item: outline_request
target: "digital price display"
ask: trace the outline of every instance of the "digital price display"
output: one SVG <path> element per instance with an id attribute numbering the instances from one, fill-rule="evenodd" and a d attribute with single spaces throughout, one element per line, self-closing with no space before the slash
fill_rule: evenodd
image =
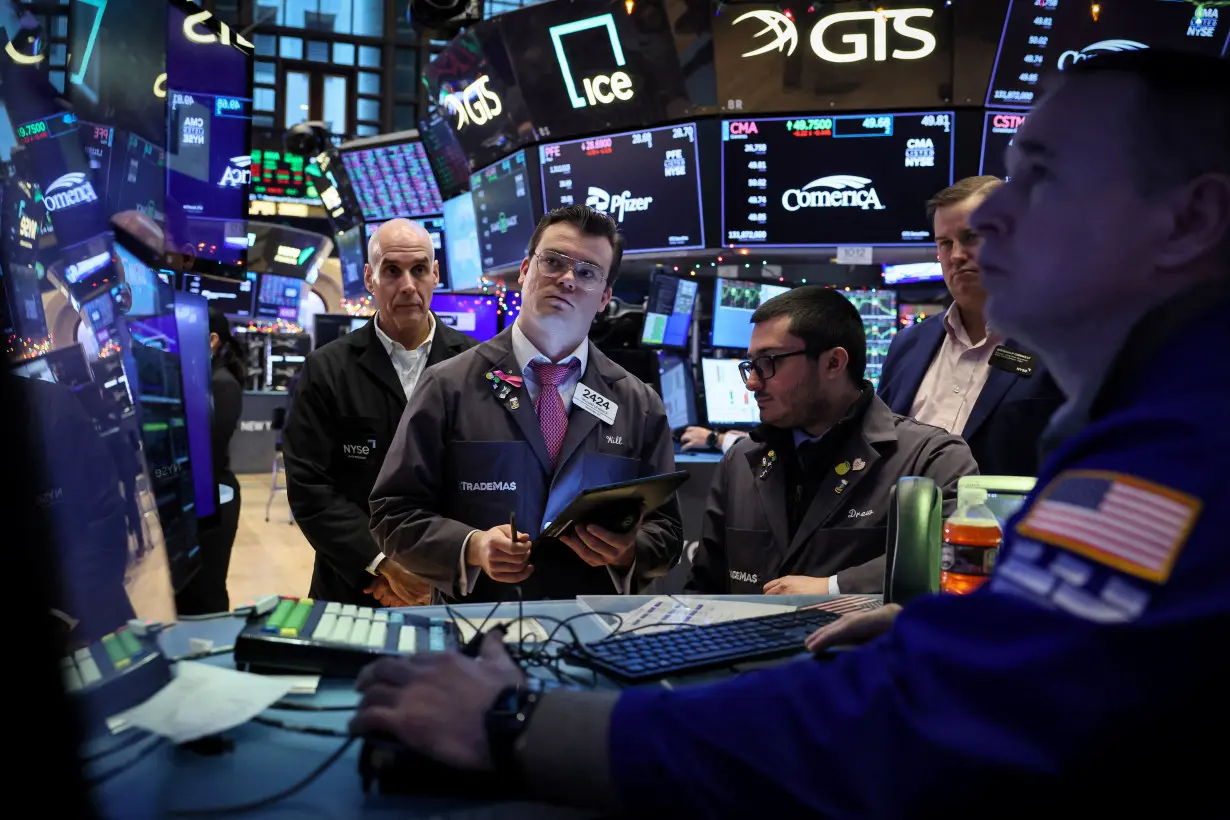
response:
<path id="1" fill-rule="evenodd" d="M 397 144 L 345 149 L 342 153 L 342 160 L 365 221 L 383 221 L 400 217 L 414 217 L 442 213 L 442 199 L 421 141 L 414 141 Z"/>
<path id="2" fill-rule="evenodd" d="M 257 274 L 247 271 L 242 279 L 225 279 L 185 273 L 182 287 L 183 291 L 204 297 L 210 305 L 226 315 L 243 318 L 251 318 L 253 313 Z"/>
<path id="3" fill-rule="evenodd" d="M 864 377 L 877 389 L 883 365 L 898 327 L 898 317 L 896 291 L 869 289 L 865 290 L 843 290 L 839 291 L 857 308 L 864 327 L 866 338 L 866 367 Z"/>
<path id="4" fill-rule="evenodd" d="M 365 293 L 364 271 L 366 259 L 366 251 L 365 238 L 357 226 L 337 235 L 336 243 L 343 285 L 343 294 L 348 300 L 362 297 Z"/>
<path id="5" fill-rule="evenodd" d="M 1050 71 L 1060 70 L 1103 53 L 1152 48 L 1161 48 L 1215 56 L 1224 55 L 1230 45 L 1230 8 L 1160 0 L 1097 4 L 1095 15 L 1089 3 L 1081 0 L 1010 0 L 986 102 L 986 106 L 1029 107 L 1035 102 L 1038 81 Z"/>
<path id="6" fill-rule="evenodd" d="M 107 212 L 113 215 L 127 211 L 135 211 L 159 225 L 166 222 L 165 205 L 166 173 L 167 159 L 165 150 L 135 134 L 124 135 L 123 131 L 103 125 L 81 121 L 78 128 L 98 192 L 105 202 Z M 162 248 L 154 248 L 160 253 Z"/>
<path id="7" fill-rule="evenodd" d="M 318 166 L 310 158 L 282 152 L 254 149 L 251 154 L 250 175 L 250 199 L 273 202 L 300 203 L 310 205 L 321 205 L 321 200 L 315 184 L 322 176 Z"/>
<path id="8" fill-rule="evenodd" d="M 685 279 L 657 273 L 652 279 L 641 339 L 642 345 L 675 347 L 679 348 L 686 347 L 690 332 L 699 283 L 692 279 Z"/>
<path id="9" fill-rule="evenodd" d="M 436 110 L 419 123 L 419 133 L 442 199 L 447 200 L 455 197 L 468 190 L 471 168 L 469 162 L 448 121 Z"/>
<path id="10" fill-rule="evenodd" d="M 440 278 L 436 290 L 449 290 L 449 269 L 446 243 L 445 238 L 445 218 L 441 216 L 420 218 L 416 220 L 427 232 L 432 241 L 435 259 L 439 264 L 439 270 Z M 365 224 L 365 234 L 364 241 L 368 242 L 383 223 L 379 222 L 375 223 L 369 222 Z"/>
<path id="11" fill-rule="evenodd" d="M 1008 180 L 1006 160 L 1006 153 L 1013 140 L 1018 129 L 1025 119 L 1025 113 L 1020 111 L 986 111 L 985 116 L 979 173 L 983 175 L 992 175 Z"/>
<path id="12" fill-rule="evenodd" d="M 545 209 L 583 203 L 614 217 L 624 238 L 626 252 L 700 248 L 705 247 L 698 154 L 694 124 L 685 124 L 539 146 Z"/>
<path id="13" fill-rule="evenodd" d="M 531 193 L 530 172 L 525 151 L 521 150 L 511 156 L 473 174 L 471 178 L 471 189 L 482 262 L 484 272 L 498 268 L 517 264 L 524 259 L 535 228 L 534 208 Z"/>
<path id="14" fill-rule="evenodd" d="M 298 320 L 304 285 L 304 280 L 275 274 L 260 274 L 258 282 L 256 305 L 256 317 L 261 318 L 281 319 L 293 322 Z"/>
<path id="15" fill-rule="evenodd" d="M 933 235 L 923 205 L 934 194 L 952 183 L 954 120 L 952 112 L 800 117 L 723 121 L 722 126 L 722 226 L 724 243 L 790 247 L 845 245 L 909 245 L 930 243 Z"/>
<path id="16" fill-rule="evenodd" d="M 474 290 L 483 287 L 481 254 L 472 194 L 468 192 L 444 202 L 444 236 L 449 262 L 449 279 L 451 287 L 454 291 Z M 507 295 L 513 296 L 514 290 Z"/>
<path id="17" fill-rule="evenodd" d="M 711 341 L 713 347 L 743 350 L 750 345 L 752 331 L 751 317 L 761 304 L 789 291 L 789 287 L 782 285 L 739 280 L 718 279 L 715 283 Z"/>
<path id="18" fill-rule="evenodd" d="M 444 325 L 468 335 L 481 342 L 489 340 L 498 333 L 498 300 L 490 296 L 468 295 L 441 293 L 433 296 L 431 306 L 432 311 Z"/>

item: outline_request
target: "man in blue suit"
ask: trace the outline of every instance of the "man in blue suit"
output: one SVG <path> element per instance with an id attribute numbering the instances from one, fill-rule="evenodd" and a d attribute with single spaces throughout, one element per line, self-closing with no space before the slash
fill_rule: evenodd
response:
<path id="1" fill-rule="evenodd" d="M 980 238 L 969 226 L 970 215 L 1003 181 L 993 176 L 968 177 L 941 191 L 927 203 L 945 283 L 955 302 L 946 312 L 898 333 L 883 366 L 878 393 L 892 411 L 962 436 L 968 443 L 982 475 L 1036 475 L 1039 463 L 1038 441 L 1051 416 L 1063 402 L 1062 394 L 1036 355 L 987 325 L 984 309 L 987 298 L 978 261 Z"/>

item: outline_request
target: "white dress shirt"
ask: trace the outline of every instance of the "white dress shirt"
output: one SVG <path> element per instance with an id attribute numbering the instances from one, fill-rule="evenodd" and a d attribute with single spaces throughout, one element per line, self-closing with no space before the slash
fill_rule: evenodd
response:
<path id="1" fill-rule="evenodd" d="M 976 344 L 972 342 L 962 323 L 959 310 L 954 303 L 946 312 L 943 318 L 945 337 L 937 354 L 931 363 L 918 389 L 911 410 L 911 416 L 919 422 L 942 428 L 957 436 L 962 434 L 989 374 L 991 354 L 1004 338 L 989 329 L 985 338 Z"/>
<path id="2" fill-rule="evenodd" d="M 519 322 L 515 322 L 511 331 L 512 351 L 523 378 L 525 386 L 531 400 L 536 404 L 541 388 L 532 365 L 540 362 L 544 364 L 565 364 L 574 359 L 578 361 L 580 366 L 569 373 L 567 377 L 557 388 L 566 413 L 570 414 L 575 391 L 587 368 L 589 341 L 586 337 L 574 350 L 556 362 L 542 354 L 522 331 Z M 465 556 L 469 540 L 479 530 L 474 530 L 467 535 L 462 545 L 460 561 L 461 574 L 466 578 L 466 585 L 461 594 L 467 595 L 472 592 L 482 568 L 465 565 Z M 618 594 L 629 594 L 635 564 L 630 569 L 607 567 Z"/>
<path id="3" fill-rule="evenodd" d="M 372 320 L 377 337 L 389 356 L 408 402 L 417 383 L 425 370 L 432 346 L 436 329 L 436 324 L 433 314 L 428 313 L 429 329 L 426 339 L 414 350 L 408 349 L 387 335 L 379 325 L 378 314 Z M 369 573 L 376 574 L 379 567 L 386 556 L 380 552 L 367 567 Z"/>

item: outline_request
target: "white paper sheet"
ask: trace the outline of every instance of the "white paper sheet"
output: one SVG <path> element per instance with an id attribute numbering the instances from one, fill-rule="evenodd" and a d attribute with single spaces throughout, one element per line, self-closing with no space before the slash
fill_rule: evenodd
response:
<path id="1" fill-rule="evenodd" d="M 700 599 L 683 596 L 658 596 L 635 610 L 624 614 L 622 625 L 616 629 L 616 635 L 632 631 L 639 635 L 688 626 L 717 623 L 793 611 L 798 607 L 791 605 L 785 605 Z"/>
<path id="2" fill-rule="evenodd" d="M 176 678 L 144 703 L 115 716 L 116 723 L 141 728 L 168 738 L 178 744 L 221 732 L 248 721 L 285 696 L 290 690 L 292 682 L 282 679 L 262 676 L 199 662 L 183 661 L 176 664 Z"/>
<path id="3" fill-rule="evenodd" d="M 483 627 L 485 632 L 498 625 L 505 625 L 506 631 L 504 639 L 506 643 L 535 642 L 545 642 L 548 638 L 548 632 L 538 620 L 533 618 L 523 618 L 510 617 L 488 619 Z M 482 620 L 471 619 L 468 622 L 459 618 L 454 620 L 462 642 L 467 643 L 475 637 L 478 627 L 484 624 Z"/>

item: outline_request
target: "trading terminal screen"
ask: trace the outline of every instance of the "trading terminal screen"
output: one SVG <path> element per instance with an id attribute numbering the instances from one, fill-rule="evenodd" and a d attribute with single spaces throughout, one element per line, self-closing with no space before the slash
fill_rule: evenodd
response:
<path id="1" fill-rule="evenodd" d="M 762 303 L 789 290 L 788 286 L 737 280 L 718 279 L 715 283 L 715 296 L 711 342 L 714 347 L 730 348 L 745 350 L 750 344 L 752 329 L 751 318 L 754 312 Z"/>
<path id="2" fill-rule="evenodd" d="M 357 225 L 355 227 L 343 232 L 336 237 L 336 242 L 342 278 L 344 296 L 349 299 L 361 298 L 366 292 L 364 277 L 364 269 L 366 257 L 365 239 Z"/>
<path id="3" fill-rule="evenodd" d="M 323 177 L 313 159 L 284 152 L 254 149 L 251 154 L 250 179 L 250 199 L 273 202 L 298 203 L 309 205 L 320 205 L 321 201 L 315 182 Z"/>
<path id="4" fill-rule="evenodd" d="M 747 389 L 738 370 L 739 359 L 702 358 L 701 363 L 705 397 L 707 421 L 710 427 L 721 426 L 750 427 L 760 423 L 760 411 L 752 392 Z"/>
<path id="5" fill-rule="evenodd" d="M 516 264 L 523 260 L 535 227 L 535 220 L 529 167 L 525 151 L 522 150 L 472 175 L 471 187 L 483 269 L 487 271 Z"/>
<path id="6" fill-rule="evenodd" d="M 203 276 L 196 274 L 184 274 L 182 291 L 202 296 L 214 307 L 226 315 L 241 318 L 251 318 L 253 313 L 257 274 L 252 272 L 246 272 L 243 279 L 237 280 Z"/>
<path id="7" fill-rule="evenodd" d="M 909 114 L 828 115 L 748 120 L 727 120 L 722 123 L 722 227 L 724 244 L 749 244 L 786 247 L 806 247 L 844 245 L 912 245 L 932 242 L 931 224 L 919 204 L 952 183 L 954 146 L 954 117 L 951 111 Z"/>
<path id="8" fill-rule="evenodd" d="M 420 136 L 442 199 L 447 200 L 459 195 L 468 189 L 471 170 L 467 157 L 456 137 L 448 120 L 437 110 L 430 113 L 419 125 Z"/>
<path id="9" fill-rule="evenodd" d="M 268 273 L 259 275 L 255 310 L 257 318 L 278 319 L 294 322 L 298 321 L 305 280 Z"/>
<path id="10" fill-rule="evenodd" d="M 864 376 L 877 389 L 883 364 L 898 327 L 897 293 L 889 290 L 868 289 L 864 290 L 843 290 L 839 291 L 857 308 L 866 333 L 866 367 Z"/>
<path id="11" fill-rule="evenodd" d="M 943 280 L 942 268 L 939 262 L 916 262 L 887 265 L 883 266 L 883 280 L 886 285 L 896 285 L 909 283 L 936 282 Z"/>
<path id="12" fill-rule="evenodd" d="M 474 290 L 482 287 L 483 267 L 472 194 L 468 192 L 444 202 L 444 240 L 450 269 L 448 273 L 451 287 L 454 291 Z"/>
<path id="13" fill-rule="evenodd" d="M 419 217 L 416 220 L 427 232 L 432 241 L 435 259 L 439 264 L 440 278 L 436 290 L 450 290 L 450 268 L 447 250 L 445 220 L 444 216 Z M 368 242 L 384 222 L 366 222 L 364 230 L 365 234 L 364 241 Z"/>
<path id="14" fill-rule="evenodd" d="M 1137 2 L 1096 4 L 1097 14 L 1091 13 L 1091 3 L 1074 0 L 1011 0 L 1005 22 L 985 105 L 1027 108 L 1034 104 L 1039 80 L 1051 71 L 1058 70 L 1105 52 L 1160 48 L 1217 56 L 1225 54 L 1230 43 L 1230 8 L 1168 0 L 1141 0 Z"/>
<path id="15" fill-rule="evenodd" d="M 498 333 L 498 300 L 490 296 L 451 294 L 442 293 L 433 295 L 431 308 L 442 323 L 479 341 L 487 341 Z"/>
<path id="16" fill-rule="evenodd" d="M 690 362 L 682 355 L 660 351 L 658 355 L 658 363 L 660 392 L 670 429 L 674 430 L 698 424 L 696 409 L 695 388 Z"/>
<path id="17" fill-rule="evenodd" d="M 643 345 L 681 348 L 687 346 L 698 289 L 698 281 L 656 273 L 651 281 L 641 341 Z"/>
<path id="18" fill-rule="evenodd" d="M 979 174 L 1009 179 L 1006 162 L 1006 153 L 1013 140 L 1018 129 L 1025 121 L 1025 111 L 986 111 L 985 117 Z"/>
<path id="19" fill-rule="evenodd" d="M 583 203 L 614 217 L 625 239 L 625 252 L 702 248 L 705 244 L 696 127 L 690 123 L 539 146 L 545 208 L 549 210 L 568 205 Z"/>
<path id="20" fill-rule="evenodd" d="M 344 150 L 341 155 L 364 220 L 376 222 L 402 217 L 412 218 L 442 213 L 442 200 L 428 159 L 422 143 L 417 141 Z"/>

